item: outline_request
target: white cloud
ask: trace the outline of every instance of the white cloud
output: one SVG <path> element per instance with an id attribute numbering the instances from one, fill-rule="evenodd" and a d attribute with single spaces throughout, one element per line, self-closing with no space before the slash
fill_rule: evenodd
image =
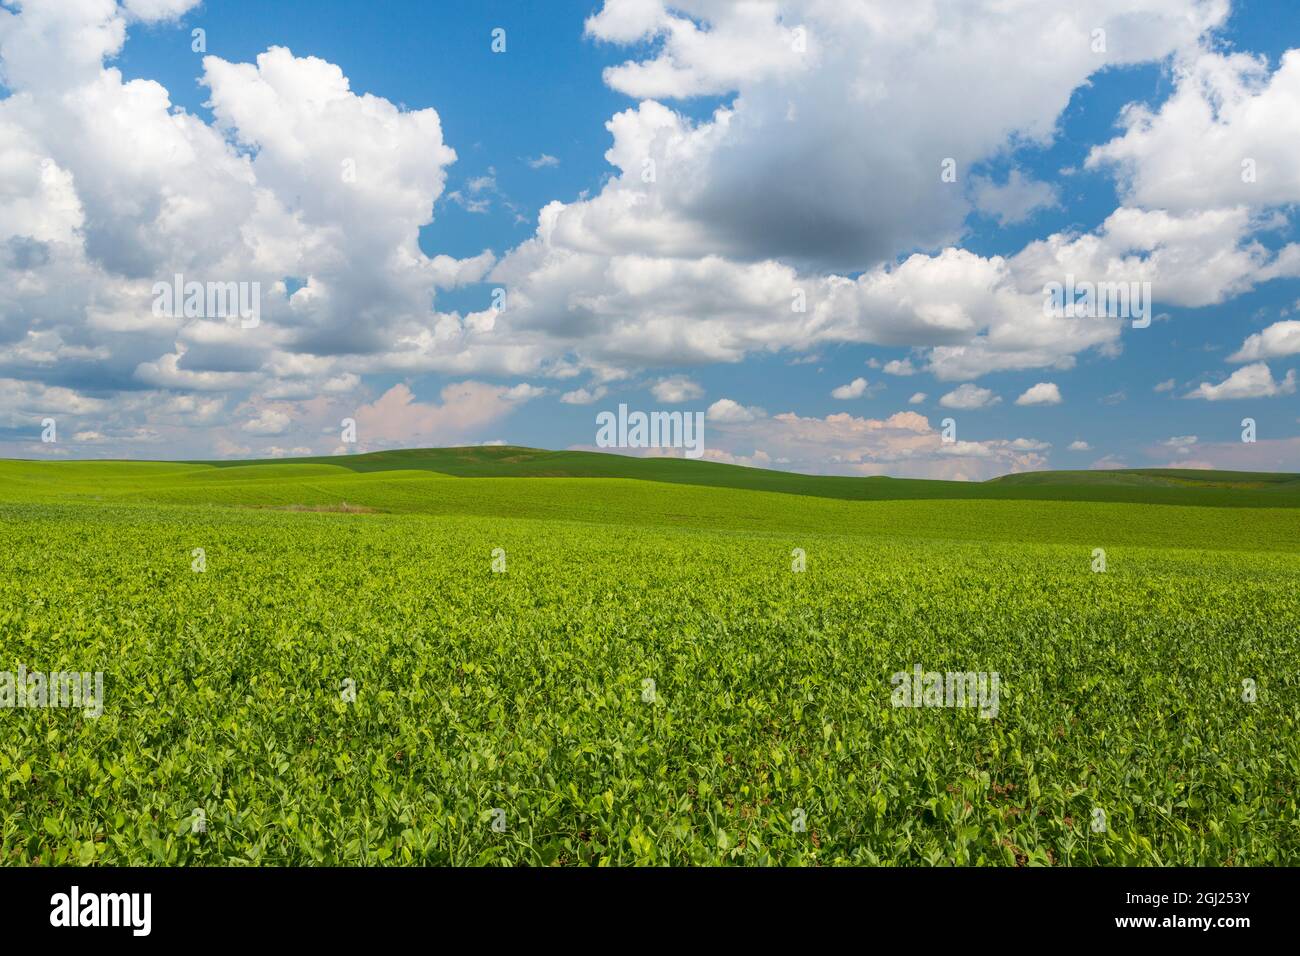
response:
<path id="1" fill-rule="evenodd" d="M 35 382 L 0 377 L 0 426 L 12 428 L 30 428 L 35 436 L 40 434 L 42 419 L 48 416 L 58 418 L 64 415 L 81 419 L 107 410 L 109 404 L 103 400 L 81 394 L 75 390 L 58 386 L 48 386 Z"/>
<path id="2" fill-rule="evenodd" d="M 1232 362 L 1254 362 L 1260 360 L 1287 356 L 1300 353 L 1300 320 L 1287 320 L 1272 324 L 1259 333 L 1252 334 L 1246 338 L 1239 350 L 1227 359 Z"/>
<path id="3" fill-rule="evenodd" d="M 654 383 L 651 388 L 651 392 L 657 401 L 667 404 L 676 404 L 700 398 L 704 395 L 704 389 L 691 380 L 683 376 L 676 376 L 662 379 Z"/>
<path id="4" fill-rule="evenodd" d="M 878 262 L 908 248 L 934 248 L 956 239 L 969 207 L 964 191 L 966 170 L 1015 142 L 1049 143 L 1072 92 L 1100 69 L 1164 58 L 1175 51 L 1193 49 L 1199 36 L 1226 17 L 1226 4 L 1173 0 L 1099 0 L 1063 5 L 938 0 L 925 4 L 838 4 L 809 0 L 738 4 L 713 0 L 607 0 L 586 27 L 595 38 L 630 46 L 637 58 L 605 71 L 611 87 L 643 102 L 610 123 L 616 141 L 608 157 L 624 173 L 597 205 L 605 207 L 638 193 L 643 200 L 637 223 L 619 220 L 621 238 L 671 230 L 682 246 L 747 259 L 781 256 L 843 269 Z M 735 93 L 740 95 L 706 121 L 690 124 L 655 101 Z M 936 188 L 942 159 L 955 159 L 959 178 L 953 189 Z M 641 189 L 642 161 L 649 158 L 659 167 L 654 190 Z M 1091 51 L 1090 36 L 1095 28 L 1106 29 L 1110 42 L 1104 55 Z M 1007 57 L 1008 49 L 1051 49 L 1050 58 Z M 807 52 L 798 51 L 796 27 L 803 28 Z"/>
<path id="5" fill-rule="evenodd" d="M 909 398 L 909 404 L 919 404 L 924 402 L 927 398 L 927 394 L 923 392 L 916 392 Z"/>
<path id="6" fill-rule="evenodd" d="M 1296 375 L 1295 370 L 1289 370 L 1282 381 L 1275 381 L 1266 363 L 1260 362 L 1237 369 L 1224 381 L 1214 386 L 1204 382 L 1183 397 L 1191 399 L 1204 399 L 1209 401 L 1273 397 L 1295 393 Z"/>
<path id="7" fill-rule="evenodd" d="M 1158 393 L 1172 391 L 1176 386 L 1176 379 L 1170 378 L 1159 383 L 1153 387 L 1153 391 Z"/>
<path id="8" fill-rule="evenodd" d="M 1091 168 L 1112 164 L 1121 174 L 1122 186 L 1130 202 L 1175 212 L 1236 207 L 1262 208 L 1300 203 L 1300 168 L 1294 158 L 1295 144 L 1300 141 L 1300 49 L 1285 52 L 1276 70 L 1270 73 L 1266 57 L 1239 53 L 1204 52 L 1176 63 L 1174 91 L 1154 112 L 1142 104 L 1129 105 L 1122 117 L 1125 134 L 1091 151 L 1086 164 Z"/>
<path id="9" fill-rule="evenodd" d="M 527 383 L 522 383 L 506 389 L 501 394 L 507 401 L 519 403 L 531 400 L 548 394 L 549 389 L 535 386 Z"/>
<path id="10" fill-rule="evenodd" d="M 1300 274 L 1299 246 L 1288 246 L 1275 255 L 1254 240 L 1254 232 L 1278 225 L 1275 217 L 1262 217 L 1243 207 L 1174 213 L 1123 206 L 1111 214 L 1094 234 L 1059 233 L 1029 244 L 1011 260 L 1017 280 L 1038 290 L 1039 304 L 1044 283 L 1063 280 L 1068 275 L 1099 282 L 1151 282 L 1154 298 L 1170 304 L 1192 307 L 1218 304 L 1269 279 Z"/>
<path id="11" fill-rule="evenodd" d="M 730 399 L 724 398 L 716 401 L 708 408 L 706 416 L 709 421 L 721 423 L 731 423 L 750 422 L 765 416 L 765 412 L 761 409 L 753 406 L 746 407 Z"/>
<path id="12" fill-rule="evenodd" d="M 859 377 L 849 383 L 835 388 L 831 393 L 832 397 L 842 400 L 852 399 L 861 397 L 864 393 L 868 384 L 865 378 Z"/>
<path id="13" fill-rule="evenodd" d="M 442 254 L 433 257 L 429 264 L 433 280 L 438 288 L 453 289 L 480 282 L 495 263 L 495 256 L 488 250 L 477 256 L 465 259 L 458 259 Z"/>
<path id="14" fill-rule="evenodd" d="M 605 397 L 608 391 L 605 386 L 597 386 L 591 389 L 580 388 L 566 392 L 560 396 L 560 401 L 565 404 L 584 405 L 591 404 Z"/>
<path id="15" fill-rule="evenodd" d="M 542 152 L 539 156 L 525 160 L 526 164 L 533 169 L 549 168 L 558 166 L 560 162 L 556 157 Z"/>
<path id="16" fill-rule="evenodd" d="M 486 174 L 472 177 L 467 181 L 463 190 L 455 190 L 446 194 L 447 199 L 459 205 L 468 212 L 474 214 L 485 214 L 490 211 L 493 197 L 498 197 L 502 195 L 497 183 L 495 169 L 490 167 Z"/>
<path id="17" fill-rule="evenodd" d="M 1071 94 L 1094 70 L 1193 50 L 1200 35 L 1227 16 L 1224 4 L 1152 0 L 1141 13 L 1118 1 L 1070 6 L 948 3 L 871 8 L 804 2 L 749 4 L 609 0 L 588 23 L 589 34 L 616 44 L 654 43 L 605 75 L 614 87 L 637 97 L 677 98 L 734 89 L 740 96 L 698 122 L 651 98 L 615 116 L 609 123 L 614 174 L 597 196 L 543 208 L 535 237 L 505 256 L 492 279 L 510 287 L 515 307 L 505 321 L 513 328 L 549 332 L 590 361 L 633 365 L 734 362 L 749 354 L 846 342 L 928 348 L 929 371 L 948 381 L 968 379 L 999 369 L 1069 368 L 1080 351 L 1117 348 L 1120 321 L 1060 319 L 1044 315 L 1041 286 L 1067 270 L 1153 281 L 1174 299 L 1218 301 L 1290 267 L 1246 242 L 1256 223 L 1248 213 L 1200 220 L 1130 209 L 1107 220 L 1098 235 L 1061 234 L 1013 259 L 979 256 L 943 245 L 958 239 L 969 207 L 962 186 L 936 189 L 940 159 L 953 157 L 960 171 L 1019 142 L 1049 143 Z M 1048 62 L 1011 59 L 997 72 L 985 67 L 1007 49 L 1042 46 L 1058 53 Z M 808 53 L 792 59 L 781 51 L 795 23 L 807 28 Z M 1091 32 L 1111 22 L 1107 54 L 1091 52 Z M 901 251 L 917 248 L 941 250 L 892 264 Z M 790 312 L 794 290 L 804 293 L 807 313 Z M 832 273 L 835 268 L 861 273 L 856 280 Z"/>
<path id="18" fill-rule="evenodd" d="M 1009 447 L 1015 450 L 1043 451 L 1051 448 L 1051 443 L 1034 439 L 1018 438 L 1009 442 Z"/>
<path id="19" fill-rule="evenodd" d="M 797 72 L 807 65 L 795 48 L 794 31 L 775 22 L 771 10 L 755 6 L 712 3 L 673 3 L 684 15 L 675 15 L 665 3 L 643 0 L 607 0 L 602 9 L 586 21 L 587 34 L 602 40 L 627 44 L 659 37 L 664 41 L 657 58 L 647 62 L 629 62 L 605 70 L 605 81 L 616 90 L 638 99 L 720 94 L 765 77 Z M 704 29 L 693 18 L 707 16 L 710 21 Z"/>
<path id="20" fill-rule="evenodd" d="M 1123 460 L 1113 455 L 1107 455 L 1095 461 L 1090 466 L 1091 469 L 1102 470 L 1112 470 L 1125 469 L 1129 467 Z"/>
<path id="21" fill-rule="evenodd" d="M 1250 471 L 1300 472 L 1300 436 L 1280 439 L 1261 439 L 1255 442 L 1228 441 L 1212 443 L 1197 443 L 1194 450 L 1197 457 L 1193 460 L 1179 455 L 1170 464 L 1180 468 L 1207 468 Z"/>
<path id="22" fill-rule="evenodd" d="M 156 426 L 173 439 L 188 427 L 170 403 L 185 394 L 219 402 L 191 441 L 242 449 L 250 418 L 274 403 L 295 429 L 314 428 L 332 405 L 365 402 L 367 376 L 590 377 L 561 402 L 593 401 L 632 369 L 737 361 L 749 355 L 861 344 L 916 350 L 885 373 L 930 372 L 943 382 L 969 382 L 996 370 L 1069 369 L 1081 353 L 1115 354 L 1124 322 L 1046 316 L 1040 289 L 1067 272 L 1100 280 L 1152 281 L 1162 302 L 1192 307 L 1223 302 L 1267 280 L 1300 274 L 1300 249 L 1256 240 L 1282 222 L 1273 208 L 1295 202 L 1295 56 L 1272 73 L 1239 57 L 1208 54 L 1207 32 L 1227 18 L 1219 0 L 1099 0 L 1071 5 L 941 1 L 927 4 L 868 5 L 799 0 L 738 4 L 706 0 L 608 0 L 586 24 L 592 38 L 627 46 L 629 60 L 606 71 L 607 83 L 641 101 L 608 120 L 610 178 L 594 196 L 546 205 L 531 239 L 504 255 L 428 256 L 419 247 L 456 157 L 434 108 L 408 109 L 351 85 L 341 66 L 274 46 L 246 64 L 209 56 L 201 60 L 214 122 L 176 107 L 160 83 L 126 79 L 113 67 L 131 22 L 172 18 L 196 6 L 191 0 L 28 0 L 18 13 L 0 8 L 0 70 L 11 93 L 0 106 L 0 367 L 42 376 L 57 366 L 62 386 L 105 403 L 77 427 L 113 438 Z M 1099 71 L 1175 55 L 1176 93 L 1151 116 L 1131 110 L 1123 133 L 1088 160 L 1120 171 L 1126 204 L 1090 233 L 1057 232 L 1011 256 L 980 256 L 956 247 L 972 207 L 1013 223 L 1054 199 L 1014 167 L 1002 185 L 970 175 L 978 163 L 1053 142 L 1072 94 Z M 151 285 L 179 271 L 198 280 L 259 281 L 265 306 L 259 328 L 151 315 Z M 539 390 L 424 403 L 382 396 L 418 434 L 456 433 L 444 404 L 507 411 Z M 440 311 L 436 293 L 486 281 L 509 292 L 503 309 Z M 1290 341 L 1277 324 L 1246 340 L 1234 361 L 1272 358 Z M 465 208 L 500 195 L 491 167 L 460 180 Z M 1247 148 L 1261 172 L 1253 191 L 1221 180 Z M 725 104 L 706 116 L 658 101 L 717 94 Z M 1088 39 L 1095 28 L 1107 29 L 1109 52 L 1093 54 Z M 958 182 L 939 182 L 940 161 L 956 159 Z M 1005 57 L 1006 49 L 1053 50 L 1051 57 Z M 806 293 L 807 313 L 791 312 L 793 290 Z M 756 414 L 724 399 L 718 414 Z M 546 153 L 524 161 L 537 168 L 555 165 Z M 1197 143 L 1218 142 L 1210 163 Z"/>
<path id="23" fill-rule="evenodd" d="M 441 403 L 418 402 L 405 384 L 395 385 L 374 402 L 358 408 L 354 416 L 357 426 L 357 443 L 359 450 L 391 446 L 408 447 L 452 444 L 469 436 L 479 427 L 496 422 L 512 412 L 521 404 L 541 395 L 545 391 L 525 383 L 511 387 L 491 385 L 472 380 L 446 386 L 440 392 Z"/>
<path id="24" fill-rule="evenodd" d="M 211 125 L 171 104 L 166 89 L 149 80 L 127 80 L 103 63 L 122 49 L 128 23 L 172 18 L 195 5 L 181 0 L 134 0 L 123 8 L 108 0 L 28 1 L 16 12 L 0 8 L 0 70 L 11 94 L 0 103 L 0 365 L 33 374 L 56 361 L 76 386 L 111 394 L 93 428 L 110 440 L 136 440 L 152 422 L 168 422 L 166 436 L 196 451 L 228 441 L 218 427 L 242 430 L 246 420 L 215 422 L 216 428 L 189 429 L 166 410 L 177 393 L 194 390 L 287 399 L 360 390 L 361 374 L 404 367 L 386 355 L 411 356 L 410 341 L 422 339 L 447 361 L 481 340 L 486 322 L 429 312 L 435 290 L 480 280 L 496 259 L 488 252 L 468 260 L 424 256 L 417 243 L 456 154 L 444 144 L 435 110 L 404 110 L 379 97 L 354 93 L 339 67 L 277 47 L 242 65 L 208 55 L 201 61 L 214 121 Z M 258 328 L 242 330 L 237 322 L 153 316 L 153 284 L 181 272 L 189 281 L 259 284 L 263 310 Z M 479 349 L 472 363 L 504 370 L 526 347 Z M 291 296 L 283 279 L 291 275 L 303 284 Z"/>
<path id="25" fill-rule="evenodd" d="M 198 5 L 201 0 L 124 0 L 123 5 L 126 11 L 134 17 L 143 21 L 149 22 L 175 19 Z"/>
<path id="26" fill-rule="evenodd" d="M 1001 226 L 1022 223 L 1039 210 L 1058 206 L 1058 197 L 1056 188 L 1049 184 L 1033 180 L 1024 176 L 1020 170 L 1012 169 L 1005 184 L 999 185 L 984 177 L 973 177 L 973 193 L 975 206 L 980 211 L 996 218 Z"/>
<path id="27" fill-rule="evenodd" d="M 1179 455 L 1188 455 L 1197 442 L 1197 436 L 1193 435 L 1186 436 L 1175 436 L 1162 441 L 1161 445 L 1172 450 Z"/>
<path id="28" fill-rule="evenodd" d="M 903 476 L 980 480 L 1009 472 L 1044 468 L 1047 443 L 1026 438 L 946 443 L 924 416 L 907 410 L 883 419 L 863 418 L 840 412 L 820 418 L 783 413 L 756 421 L 718 422 L 715 434 L 725 443 L 759 449 L 774 462 L 783 459 L 795 470 L 851 475 L 893 474 Z"/>
<path id="29" fill-rule="evenodd" d="M 1015 404 L 1021 406 L 1044 405 L 1056 405 L 1062 403 L 1062 398 L 1058 386 L 1053 383 L 1039 382 L 1028 389 L 1015 400 Z"/>
<path id="30" fill-rule="evenodd" d="M 250 434 L 261 436 L 275 436 L 284 434 L 289 428 L 291 421 L 290 415 L 281 409 L 273 408 L 264 408 L 259 410 L 256 416 L 241 426 L 242 430 Z"/>
<path id="31" fill-rule="evenodd" d="M 1080 440 L 1075 440 L 1068 445 L 1068 450 L 1073 451 L 1088 451 L 1092 450 L 1090 445 L 1086 441 Z"/>
<path id="32" fill-rule="evenodd" d="M 988 407 L 1001 401 L 990 389 L 977 386 L 972 383 L 966 383 L 941 397 L 939 403 L 942 407 L 959 410 L 975 410 Z"/>

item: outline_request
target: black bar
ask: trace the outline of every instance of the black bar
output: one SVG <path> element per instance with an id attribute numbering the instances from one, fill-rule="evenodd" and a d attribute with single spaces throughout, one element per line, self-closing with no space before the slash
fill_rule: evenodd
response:
<path id="1" fill-rule="evenodd" d="M 823 934 L 835 926 L 865 940 L 897 933 L 931 935 L 936 941 L 1042 939 L 1069 940 L 1134 937 L 1186 941 L 1194 936 L 1224 946 L 1256 930 L 1278 935 L 1294 924 L 1299 880 L 1296 869 L 739 869 L 257 869 L 235 868 L 150 869 L 0 868 L 0 916 L 7 942 L 40 936 L 146 943 L 271 941 L 374 944 L 377 932 L 489 934 L 495 945 L 513 937 L 536 946 L 545 937 L 595 939 L 672 938 L 669 926 L 699 925 L 707 936 L 734 940 L 783 930 Z M 125 910 L 119 927 L 52 926 L 56 894 L 70 895 L 75 885 L 83 908 L 93 894 L 150 894 L 148 935 L 136 936 L 129 915 L 143 928 L 143 909 Z M 1128 919 L 1153 920 L 1150 925 L 1119 925 Z"/>

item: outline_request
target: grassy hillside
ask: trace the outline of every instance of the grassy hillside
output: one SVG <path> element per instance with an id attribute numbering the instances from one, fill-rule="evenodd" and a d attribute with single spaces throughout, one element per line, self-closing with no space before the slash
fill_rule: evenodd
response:
<path id="1" fill-rule="evenodd" d="M 365 472 L 327 463 L 274 463 L 217 467 L 209 464 L 41 463 L 0 461 L 0 502 L 75 505 L 187 505 L 286 510 L 367 511 L 400 514 L 571 521 L 611 526 L 685 528 L 724 532 L 804 533 L 899 538 L 1181 547 L 1223 550 L 1300 550 L 1300 507 L 1218 509 L 1184 502 L 1181 507 L 1109 501 L 934 499 L 864 500 L 625 478 L 589 478 L 449 477 L 446 473 L 417 470 Z M 898 482 L 901 487 L 932 485 L 928 482 Z M 594 456 L 638 464 L 638 459 Z M 987 484 L 960 487 L 985 490 Z"/>
<path id="2" fill-rule="evenodd" d="M 1004 486 L 1032 486 L 1063 485 L 1076 487 L 1089 485 L 1100 486 L 1106 485 L 1140 488 L 1218 489 L 1259 490 L 1285 493 L 1300 490 L 1300 475 L 1288 473 L 1244 472 L 1191 469 L 1139 469 L 1135 470 L 1063 471 L 1032 472 L 1009 475 L 994 479 L 989 483 Z"/>
<path id="3" fill-rule="evenodd" d="M 0 710 L 0 861 L 21 864 L 195 865 L 1026 864 L 1260 865 L 1300 863 L 1300 728 L 1294 703 L 1300 684 L 1300 507 L 1202 507 L 1198 494 L 1286 501 L 1286 477 L 1090 473 L 965 485 L 873 479 L 817 479 L 713 465 L 512 449 L 449 449 L 297 462 L 240 463 L 0 462 L 0 670 L 101 672 L 102 715 L 50 709 Z M 893 678 L 914 669 L 998 676 L 994 708 L 897 706 Z M 1061 488 L 1171 496 L 1182 506 L 1102 500 L 977 500 Z M 847 500 L 866 489 L 891 491 L 899 500 Z M 600 477 L 544 478 L 562 470 L 605 469 Z M 919 501 L 940 488 L 966 497 Z"/>
<path id="4" fill-rule="evenodd" d="M 510 446 L 476 446 L 456 448 L 399 450 L 356 455 L 290 459 L 172 463 L 84 462 L 53 465 L 0 462 L 0 477 L 60 483 L 102 481 L 117 487 L 125 477 L 207 482 L 248 478 L 309 479 L 331 476 L 418 471 L 429 474 L 467 478 L 612 478 L 793 494 L 845 500 L 1038 500 L 1120 502 L 1228 507 L 1300 507 L 1300 475 L 1176 470 L 1079 471 L 1039 472 L 1007 476 L 983 483 L 866 477 L 815 476 L 674 458 L 646 458 L 578 451 L 551 451 Z"/>
<path id="5" fill-rule="evenodd" d="M 0 669 L 103 672 L 103 716 L 60 710 L 0 710 L 0 860 L 15 864 L 200 865 L 995 864 L 1293 865 L 1300 860 L 1300 734 L 1294 702 L 1300 689 L 1300 509 L 1234 509 L 1059 501 L 855 501 L 613 478 L 451 478 L 416 470 L 358 473 L 332 465 L 67 467 L 3 464 L 0 482 Z M 893 706 L 891 676 L 914 668 L 998 674 L 997 712 Z M 336 507 L 345 499 L 390 513 L 287 513 L 285 506 Z M 1106 573 L 1094 573 L 1096 547 L 1106 550 Z"/>

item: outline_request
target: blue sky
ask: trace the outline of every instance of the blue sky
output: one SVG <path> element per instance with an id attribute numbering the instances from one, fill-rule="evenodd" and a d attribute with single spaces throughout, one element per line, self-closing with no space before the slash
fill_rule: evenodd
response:
<path id="1" fill-rule="evenodd" d="M 1011 470 L 1166 465 L 1300 471 L 1300 411 L 1292 369 L 1300 365 L 1300 176 L 1293 158 L 1300 99 L 1300 12 L 1292 3 L 1203 0 L 1098 0 L 1069 9 L 1007 13 L 996 3 L 938 1 L 893 11 L 845 2 L 837 11 L 803 0 L 737 7 L 717 0 L 364 4 L 326 0 L 304 7 L 233 0 L 6 0 L 0 9 L 0 248 L 0 455 L 19 457 L 252 457 L 495 441 L 555 448 L 593 446 L 596 413 L 618 407 L 706 412 L 709 458 L 805 471 L 982 479 Z M 256 329 L 221 316 L 154 316 L 155 283 L 178 272 L 201 282 L 258 282 L 266 300 Z M 1042 286 L 1065 279 L 1150 283 L 1155 321 L 1138 329 L 1119 316 L 1045 316 Z M 339 442 L 342 418 L 358 422 L 357 443 Z M 58 441 L 40 441 L 45 419 L 58 421 Z M 1242 420 L 1257 421 L 1257 442 L 1242 442 Z M 955 419 L 957 442 L 941 440 L 942 419 Z M 957 158 L 955 182 L 940 177 L 947 157 Z M 505 30 L 505 52 L 493 52 L 493 30 Z M 795 289 L 810 305 L 792 314 Z"/>

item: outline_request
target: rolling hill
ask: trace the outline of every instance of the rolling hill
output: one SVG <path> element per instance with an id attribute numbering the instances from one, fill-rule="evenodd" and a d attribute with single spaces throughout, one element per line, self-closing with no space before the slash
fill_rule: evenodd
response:
<path id="1" fill-rule="evenodd" d="M 464 447 L 398 450 L 353 455 L 290 459 L 191 462 L 226 469 L 326 465 L 363 473 L 405 470 L 428 471 L 456 477 L 619 478 L 806 495 L 847 500 L 967 499 L 1104 501 L 1215 506 L 1300 507 L 1300 474 L 1154 469 L 1090 471 L 1047 471 L 1008 475 L 985 482 L 971 482 L 875 477 L 820 476 L 677 458 L 646 458 L 582 451 L 554 451 L 516 446 L 472 446 Z"/>
<path id="2" fill-rule="evenodd" d="M 12 864 L 375 865 L 845 864 L 1294 865 L 1300 857 L 1294 782 L 1300 775 L 1296 698 L 1300 688 L 1300 507 L 1196 507 L 1203 502 L 1295 504 L 1292 476 L 1107 473 L 1019 476 L 979 484 L 803 476 L 700 463 L 511 448 L 421 450 L 291 462 L 0 462 L 0 640 L 6 659 L 39 671 L 96 672 L 103 716 L 0 712 L 0 857 Z M 894 698 L 894 676 L 919 669 L 994 676 L 1001 690 L 978 706 L 920 710 Z M 794 809 L 807 810 L 808 834 L 789 825 Z M 990 500 L 1057 496 L 1124 500 Z"/>
<path id="3" fill-rule="evenodd" d="M 315 488 L 348 478 L 399 482 L 410 476 L 474 479 L 618 479 L 807 496 L 850 501 L 922 500 L 1005 500 L 1079 501 L 1229 507 L 1300 508 L 1300 474 L 1154 469 L 1091 471 L 1045 471 L 1009 475 L 984 482 L 968 482 L 877 477 L 818 476 L 675 458 L 646 458 L 582 451 L 553 451 L 515 446 L 471 446 L 465 447 L 395 450 L 352 455 L 288 459 L 164 462 L 79 461 L 75 462 L 0 461 L 0 480 L 38 497 L 54 492 L 141 495 L 166 487 L 179 494 L 186 488 L 271 482 Z"/>

